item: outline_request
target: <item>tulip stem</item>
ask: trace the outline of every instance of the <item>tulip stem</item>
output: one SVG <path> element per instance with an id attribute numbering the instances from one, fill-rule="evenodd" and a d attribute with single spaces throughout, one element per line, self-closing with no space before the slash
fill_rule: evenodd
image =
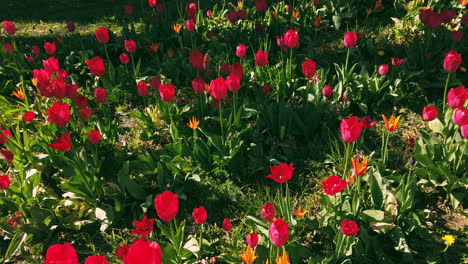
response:
<path id="1" fill-rule="evenodd" d="M 443 111 L 445 115 L 445 111 L 447 102 L 446 103 L 447 92 L 449 81 L 451 73 L 452 72 L 448 72 L 446 81 L 444 91 L 444 98 L 442 104 L 443 102 Z"/>
<path id="2" fill-rule="evenodd" d="M 200 233 L 199 242 L 199 246 L 200 258 L 202 258 L 202 245 L 203 229 L 203 222 L 200 226 Z"/>
<path id="3" fill-rule="evenodd" d="M 346 177 L 347 174 L 345 173 L 347 172 L 348 160 L 350 159 L 351 143 L 346 143 L 345 160 L 343 171 L 343 177 Z"/>
<path id="4" fill-rule="evenodd" d="M 460 158 L 456 166 L 454 171 L 455 173 L 456 174 L 461 164 L 461 161 L 464 160 L 464 153 L 466 152 L 468 145 L 468 140 L 465 141 L 467 142 L 465 142 L 463 150 L 460 155 Z"/>
<path id="5" fill-rule="evenodd" d="M 224 138 L 223 123 L 222 106 L 222 100 L 223 99 L 219 100 L 219 108 L 220 112 L 219 110 L 220 117 L 219 115 L 220 121 L 221 135 L 221 139 L 223 146 L 224 144 Z"/>
<path id="6" fill-rule="evenodd" d="M 348 64 L 350 52 L 350 48 L 348 48 L 347 53 L 345 67 L 345 71 L 343 72 L 344 76 L 343 76 L 346 81 L 346 78 L 348 71 L 347 73 L 348 69 Z M 344 81 L 345 84 L 347 82 L 345 81 Z"/>

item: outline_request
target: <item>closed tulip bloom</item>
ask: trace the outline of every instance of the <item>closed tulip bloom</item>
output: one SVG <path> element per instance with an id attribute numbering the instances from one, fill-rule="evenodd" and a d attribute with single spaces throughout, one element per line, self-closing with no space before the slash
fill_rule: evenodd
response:
<path id="1" fill-rule="evenodd" d="M 158 243 L 147 240 L 140 239 L 134 242 L 128 249 L 127 253 L 124 258 L 124 264 L 162 264 L 162 257 L 163 259 L 162 251 Z"/>
<path id="2" fill-rule="evenodd" d="M 210 92 L 211 96 L 217 100 L 220 100 L 227 96 L 227 88 L 226 83 L 223 77 L 219 77 L 216 79 L 211 81 L 210 86 Z"/>
<path id="3" fill-rule="evenodd" d="M 37 45 L 31 47 L 31 52 L 35 55 L 36 55 L 40 54 L 40 50 L 39 46 L 35 46 Z"/>
<path id="4" fill-rule="evenodd" d="M 105 74 L 106 73 L 106 69 L 104 61 L 100 56 L 97 56 L 93 58 L 85 61 L 91 73 L 96 76 L 99 77 Z"/>
<path id="5" fill-rule="evenodd" d="M 203 224 L 207 219 L 207 212 L 204 206 L 202 206 L 193 210 L 192 214 L 193 220 L 194 218 L 195 223 L 199 224 Z"/>
<path id="6" fill-rule="evenodd" d="M 246 53 L 247 50 L 245 45 L 241 44 L 239 44 L 236 48 L 236 55 L 241 58 L 245 57 Z"/>
<path id="7" fill-rule="evenodd" d="M 178 195 L 168 190 L 167 190 L 162 193 L 157 195 L 154 200 L 155 207 L 157 214 L 164 222 L 168 222 L 175 218 L 175 217 L 178 213 L 179 207 L 179 200 Z"/>
<path id="8" fill-rule="evenodd" d="M 139 81 L 137 85 L 137 92 L 139 96 L 147 96 L 148 94 L 148 87 L 146 82 L 144 81 Z"/>
<path id="9" fill-rule="evenodd" d="M 280 247 L 284 246 L 287 242 L 289 238 L 289 228 L 288 224 L 282 219 L 280 218 L 270 223 L 270 230 L 269 232 L 271 241 L 272 241 L 275 246 Z"/>
<path id="10" fill-rule="evenodd" d="M 461 126 L 468 124 L 468 109 L 466 109 L 462 107 L 456 109 L 453 115 L 453 122 L 458 125 Z"/>
<path id="11" fill-rule="evenodd" d="M 447 95 L 447 103 L 451 108 L 455 109 L 463 106 L 468 98 L 468 91 L 464 86 L 460 86 L 455 88 L 450 89 Z"/>
<path id="12" fill-rule="evenodd" d="M 66 27 L 69 32 L 71 32 L 75 31 L 75 27 L 76 28 L 74 23 L 72 22 L 67 22 Z"/>
<path id="13" fill-rule="evenodd" d="M 457 52 L 453 50 L 450 50 L 446 55 L 443 64 L 444 69 L 450 72 L 454 72 L 458 70 L 458 69 L 461 65 L 462 61 L 462 55 Z"/>
<path id="14" fill-rule="evenodd" d="M 468 137 L 468 124 L 461 126 L 461 134 L 463 138 L 467 139 Z"/>
<path id="15" fill-rule="evenodd" d="M 91 109 L 87 107 L 84 107 L 79 110 L 80 115 L 85 119 L 89 119 L 92 115 L 92 111 Z"/>
<path id="16" fill-rule="evenodd" d="M 189 55 L 189 59 L 191 64 L 194 68 L 198 70 L 202 70 L 203 68 L 204 57 L 203 53 L 199 50 L 193 50 Z"/>
<path id="17" fill-rule="evenodd" d="M 8 163 L 12 163 L 12 162 L 14 158 L 14 153 L 7 149 L 1 149 L 0 152 L 7 161 Z"/>
<path id="18" fill-rule="evenodd" d="M 223 230 L 227 232 L 231 230 L 232 228 L 232 221 L 231 223 L 230 219 L 226 218 L 223 221 L 222 226 Z"/>
<path id="19" fill-rule="evenodd" d="M 66 264 L 79 264 L 78 256 L 76 251 L 74 247 L 70 244 L 66 242 L 67 243 L 61 244 L 56 244 L 49 247 L 46 253 L 46 255 L 45 264 Z"/>
<path id="20" fill-rule="evenodd" d="M 387 64 L 383 64 L 381 65 L 380 65 L 378 69 L 378 73 L 383 76 L 387 74 L 389 70 L 389 66 Z"/>
<path id="21" fill-rule="evenodd" d="M 195 30 L 196 25 L 194 21 L 195 20 L 190 19 L 186 21 L 186 26 L 187 30 L 191 32 Z"/>
<path id="22" fill-rule="evenodd" d="M 153 90 L 159 90 L 161 84 L 161 80 L 159 76 L 157 76 L 153 77 L 150 81 L 150 86 L 151 86 Z"/>
<path id="23" fill-rule="evenodd" d="M 125 5 L 124 8 L 125 13 L 130 16 L 131 15 L 133 14 L 134 10 L 132 5 Z"/>
<path id="24" fill-rule="evenodd" d="M 2 23 L 4 28 L 7 33 L 7 34 L 11 35 L 15 35 L 16 29 L 14 23 L 10 21 L 3 21 Z"/>
<path id="25" fill-rule="evenodd" d="M 255 59 L 256 65 L 261 66 L 265 66 L 268 62 L 268 53 L 264 51 L 260 50 L 256 52 Z"/>
<path id="26" fill-rule="evenodd" d="M 285 46 L 289 47 L 290 48 L 295 48 L 298 44 L 299 40 L 299 36 L 297 32 L 293 30 L 288 30 L 284 35 L 284 42 Z"/>
<path id="27" fill-rule="evenodd" d="M 351 116 L 350 118 L 344 119 L 341 122 L 340 127 L 341 135 L 344 141 L 348 143 L 351 143 L 355 141 L 360 137 L 362 130 L 362 125 L 361 123 L 356 116 Z"/>
<path id="28" fill-rule="evenodd" d="M 148 0 L 149 6 L 152 7 L 156 6 L 157 4 L 157 0 Z"/>
<path id="29" fill-rule="evenodd" d="M 322 89 L 322 95 L 326 97 L 328 97 L 332 96 L 333 92 L 333 87 L 332 89 L 331 85 L 325 85 Z"/>
<path id="30" fill-rule="evenodd" d="M 267 5 L 267 4 L 266 0 L 255 0 L 255 2 L 256 10 L 260 12 L 265 12 L 268 6 Z"/>
<path id="31" fill-rule="evenodd" d="M 94 96 L 96 100 L 96 102 L 106 102 L 107 100 L 107 93 L 105 89 L 103 88 L 99 88 L 95 90 L 94 95 Z"/>
<path id="32" fill-rule="evenodd" d="M 26 112 L 25 114 L 24 112 L 23 118 L 25 122 L 31 122 L 36 117 L 36 113 L 34 112 Z"/>
<path id="33" fill-rule="evenodd" d="M 195 92 L 199 94 L 203 93 L 205 90 L 205 81 L 200 77 L 195 77 L 192 81 L 192 87 Z"/>
<path id="34" fill-rule="evenodd" d="M 274 218 L 276 214 L 275 208 L 273 203 L 272 202 L 268 202 L 264 204 L 261 209 L 261 214 L 262 216 L 265 220 L 270 222 L 273 221 Z"/>
<path id="35" fill-rule="evenodd" d="M 462 40 L 464 35 L 464 32 L 460 30 L 456 31 L 452 31 L 451 34 L 452 39 L 454 42 L 458 42 Z"/>
<path id="36" fill-rule="evenodd" d="M 56 46 L 55 42 L 46 42 L 44 45 L 44 50 L 45 50 L 47 54 L 51 55 L 56 53 Z"/>
<path id="37" fill-rule="evenodd" d="M 7 43 L 5 44 L 4 45 L 4 50 L 8 53 L 12 53 L 14 52 L 14 48 L 12 44 L 11 43 Z"/>
<path id="38" fill-rule="evenodd" d="M 259 241 L 259 238 L 257 233 L 249 233 L 246 238 L 246 242 L 251 248 L 255 248 Z"/>
<path id="39" fill-rule="evenodd" d="M 240 77 L 233 73 L 231 73 L 226 79 L 226 84 L 228 89 L 232 92 L 237 92 L 240 88 Z"/>
<path id="40" fill-rule="evenodd" d="M 128 64 L 130 60 L 128 54 L 124 53 L 122 53 L 119 57 L 121 63 L 124 64 Z"/>
<path id="41" fill-rule="evenodd" d="M 341 231 L 344 235 L 349 236 L 355 236 L 359 231 L 360 230 L 356 222 L 355 222 L 351 220 L 345 220 L 341 222 Z"/>
<path id="42" fill-rule="evenodd" d="M 437 118 L 438 114 L 438 110 L 433 106 L 426 106 L 423 108 L 422 115 L 423 119 L 426 121 L 431 121 Z"/>
<path id="43" fill-rule="evenodd" d="M 235 63 L 231 65 L 231 73 L 235 74 L 240 77 L 241 80 L 244 76 L 244 70 L 242 64 L 239 62 L 235 62 Z"/>
<path id="44" fill-rule="evenodd" d="M 101 27 L 95 30 L 95 36 L 99 43 L 100 42 L 102 44 L 106 44 L 109 40 L 109 31 L 108 29 L 104 27 Z"/>
<path id="45" fill-rule="evenodd" d="M 124 46 L 127 51 L 127 52 L 132 53 L 136 52 L 137 46 L 135 41 L 131 39 L 129 40 L 124 40 Z"/>
<path id="46" fill-rule="evenodd" d="M 173 84 L 162 85 L 161 83 L 159 90 L 160 94 L 162 100 L 166 102 L 173 101 L 175 94 L 175 89 Z"/>
<path id="47" fill-rule="evenodd" d="M 109 263 L 107 259 L 103 256 L 102 255 L 98 255 L 96 256 L 90 256 L 86 259 L 84 264 L 107 264 Z"/>
<path id="48" fill-rule="evenodd" d="M 4 190 L 8 189 L 8 186 L 9 188 L 11 181 L 10 183 L 10 179 L 8 175 L 0 175 L 0 190 Z"/>
<path id="49" fill-rule="evenodd" d="M 316 62 L 311 59 L 308 59 L 302 63 L 302 72 L 305 77 L 311 79 L 315 76 L 317 70 L 316 66 Z"/>
<path id="50" fill-rule="evenodd" d="M 98 144 L 100 142 L 101 138 L 101 134 L 99 130 L 95 129 L 94 129 L 90 131 L 89 131 L 88 135 L 88 139 L 91 144 Z"/>
<path id="51" fill-rule="evenodd" d="M 357 42 L 358 37 L 356 32 L 351 32 L 347 31 L 344 36 L 344 45 L 349 48 L 354 48 Z"/>

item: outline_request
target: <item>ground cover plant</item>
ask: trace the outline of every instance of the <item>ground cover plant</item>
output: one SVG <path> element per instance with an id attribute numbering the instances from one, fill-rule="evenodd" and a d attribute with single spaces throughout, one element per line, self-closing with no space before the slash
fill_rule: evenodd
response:
<path id="1" fill-rule="evenodd" d="M 0 263 L 128 263 L 277 263 L 466 263 L 467 257 L 468 98 L 466 60 L 468 53 L 468 0 L 401 1 L 258 0 L 230 1 L 105 0 L 101 1 L 12 1 L 4 5 L 0 18 L 0 228 L 4 239 L 0 243 Z"/>

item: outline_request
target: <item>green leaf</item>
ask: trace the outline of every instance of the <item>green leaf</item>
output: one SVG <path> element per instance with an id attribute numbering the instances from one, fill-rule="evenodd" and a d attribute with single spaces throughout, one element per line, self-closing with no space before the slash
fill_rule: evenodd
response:
<path id="1" fill-rule="evenodd" d="M 361 213 L 368 217 L 369 217 L 374 221 L 382 221 L 384 218 L 384 211 L 378 210 L 366 210 Z"/>
<path id="2" fill-rule="evenodd" d="M 144 189 L 138 184 L 134 181 L 129 178 L 129 161 L 126 161 L 123 166 L 122 169 L 120 169 L 118 173 L 118 177 L 120 182 L 125 188 L 129 193 L 131 196 L 139 200 L 145 201 L 147 196 L 147 195 Z"/>

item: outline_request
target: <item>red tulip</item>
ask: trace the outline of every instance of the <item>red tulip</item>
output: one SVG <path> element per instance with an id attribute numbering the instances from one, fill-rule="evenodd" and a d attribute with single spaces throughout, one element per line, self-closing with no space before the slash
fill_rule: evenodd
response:
<path id="1" fill-rule="evenodd" d="M 78 95 L 74 98 L 73 99 L 74 103 L 76 104 L 78 108 L 83 108 L 87 106 L 88 105 L 88 101 L 86 97 L 82 95 Z"/>
<path id="2" fill-rule="evenodd" d="M 351 220 L 343 220 L 341 223 L 341 231 L 344 235 L 349 236 L 355 236 L 359 231 L 360 230 L 356 222 L 355 222 Z"/>
<path id="3" fill-rule="evenodd" d="M 132 53 L 134 53 L 136 51 L 137 47 L 136 42 L 134 40 L 130 39 L 131 40 L 124 40 L 124 46 L 127 51 L 127 52 Z"/>
<path id="4" fill-rule="evenodd" d="M 333 88 L 329 85 L 325 85 L 322 89 L 322 94 L 323 96 L 328 97 L 332 96 L 333 92 Z"/>
<path id="5" fill-rule="evenodd" d="M 460 86 L 455 88 L 450 89 L 447 95 L 447 103 L 451 108 L 455 109 L 463 106 L 468 98 L 468 91 L 464 86 Z"/>
<path id="6" fill-rule="evenodd" d="M 133 234 L 137 234 L 141 236 L 145 236 L 150 234 L 152 232 L 155 219 L 148 219 L 148 218 L 145 214 L 143 218 L 141 221 L 133 221 L 133 226 L 134 224 L 135 228 L 131 233 Z"/>
<path id="7" fill-rule="evenodd" d="M 147 96 L 148 94 L 148 87 L 146 82 L 144 81 L 139 81 L 137 85 L 137 92 L 139 96 Z"/>
<path id="8" fill-rule="evenodd" d="M 257 233 L 249 233 L 246 238 L 246 242 L 251 248 L 255 248 L 259 241 L 259 238 Z"/>
<path id="9" fill-rule="evenodd" d="M 204 56 L 201 51 L 197 50 L 193 50 L 189 55 L 190 62 L 193 67 L 199 71 L 203 69 Z"/>
<path id="10" fill-rule="evenodd" d="M 441 12 L 442 19 L 443 17 L 443 22 L 448 23 L 452 21 L 456 14 L 456 11 L 454 10 L 445 10 L 442 14 Z"/>
<path id="11" fill-rule="evenodd" d="M 279 183 L 283 183 L 291 179 L 293 175 L 295 168 L 293 167 L 293 163 L 289 164 L 289 165 L 285 163 L 281 163 L 278 165 L 270 165 L 271 174 L 267 175 L 267 178 L 270 178 Z"/>
<path id="12" fill-rule="evenodd" d="M 232 228 L 232 221 L 231 223 L 230 219 L 226 218 L 223 221 L 222 226 L 223 230 L 227 232 L 231 230 Z"/>
<path id="13" fill-rule="evenodd" d="M 467 137 L 468 139 L 468 124 L 461 126 L 461 133 L 462 137 L 466 139 Z"/>
<path id="14" fill-rule="evenodd" d="M 62 152 L 66 152 L 70 150 L 72 146 L 70 138 L 71 137 L 71 133 L 66 134 L 68 133 L 63 132 L 61 138 L 59 138 L 55 139 L 54 143 L 48 144 L 48 146 L 54 149 Z"/>
<path id="15" fill-rule="evenodd" d="M 378 69 L 378 73 L 383 76 L 387 74 L 389 70 L 389 66 L 387 64 L 383 64 L 381 65 L 380 65 Z"/>
<path id="16" fill-rule="evenodd" d="M 46 42 L 44 45 L 44 50 L 45 50 L 47 54 L 51 55 L 56 53 L 56 46 L 55 42 Z"/>
<path id="17" fill-rule="evenodd" d="M 329 176 L 326 180 L 322 182 L 322 187 L 323 187 L 326 194 L 329 195 L 333 195 L 340 192 L 345 189 L 348 184 L 348 182 L 335 175 L 331 175 L 333 176 Z"/>
<path id="18" fill-rule="evenodd" d="M 14 153 L 7 149 L 3 149 L 1 150 L 0 151 L 0 152 L 4 157 L 7 161 L 8 163 L 12 163 L 12 162 L 14 158 Z"/>
<path id="19" fill-rule="evenodd" d="M 227 96 L 227 89 L 225 81 L 223 77 L 219 77 L 216 79 L 211 81 L 210 86 L 210 92 L 211 96 L 217 100 L 220 100 Z"/>
<path id="20" fill-rule="evenodd" d="M 236 55 L 241 58 L 244 57 L 245 57 L 246 53 L 247 49 L 246 51 L 246 46 L 242 44 L 239 44 L 236 48 Z"/>
<path id="21" fill-rule="evenodd" d="M 26 58 L 26 62 L 27 61 L 30 63 L 34 62 L 34 57 L 32 56 L 27 56 Z"/>
<path id="22" fill-rule="evenodd" d="M 371 121 L 371 118 L 368 116 L 364 117 L 360 122 L 361 122 L 363 128 L 367 129 L 371 128 L 377 124 L 379 122 L 375 121 Z"/>
<path id="23" fill-rule="evenodd" d="M 200 77 L 195 77 L 192 81 L 192 87 L 195 92 L 199 94 L 203 93 L 205 90 L 205 81 Z"/>
<path id="24" fill-rule="evenodd" d="M 171 191 L 167 190 L 162 193 L 157 195 L 154 200 L 155 207 L 157 214 L 164 222 L 168 222 L 172 220 L 177 214 L 179 209 L 179 204 L 178 195 L 171 192 Z"/>
<path id="25" fill-rule="evenodd" d="M 157 76 L 153 77 L 150 81 L 150 86 L 151 86 L 153 90 L 159 90 L 161 84 L 161 80 L 159 76 Z"/>
<path id="26" fill-rule="evenodd" d="M 233 73 L 232 73 L 226 78 L 226 82 L 225 80 L 228 89 L 232 92 L 237 92 L 240 88 L 240 77 L 237 75 Z"/>
<path id="27" fill-rule="evenodd" d="M 170 84 L 166 84 L 168 85 L 160 85 L 159 91 L 160 93 L 161 99 L 166 102 L 172 101 L 174 98 L 175 94 L 175 90 L 174 85 Z"/>
<path id="28" fill-rule="evenodd" d="M 260 12 L 265 12 L 268 6 L 267 5 L 267 4 L 266 0 L 255 0 L 255 2 L 256 10 Z"/>
<path id="29" fill-rule="evenodd" d="M 264 219 L 269 222 L 273 221 L 274 218 L 276 214 L 275 208 L 273 203 L 272 202 L 268 202 L 264 204 L 261 209 L 261 214 Z"/>
<path id="30" fill-rule="evenodd" d="M 288 30 L 284 35 L 284 43 L 287 47 L 292 48 L 293 48 L 297 47 L 299 39 L 299 36 L 297 32 L 293 30 Z"/>
<path id="31" fill-rule="evenodd" d="M 0 190 L 5 190 L 9 188 L 11 181 L 10 183 L 10 179 L 8 175 L 0 175 Z"/>
<path id="32" fill-rule="evenodd" d="M 36 46 L 32 46 L 31 48 L 31 52 L 35 55 L 41 54 L 40 53 L 40 49 L 39 47 L 35 45 Z"/>
<path id="33" fill-rule="evenodd" d="M 393 66 L 400 66 L 405 60 L 404 58 L 392 57 L 391 56 L 391 61 Z"/>
<path id="34" fill-rule="evenodd" d="M 148 240 L 143 240 L 141 239 L 134 242 L 128 249 L 128 251 L 124 258 L 124 264 L 162 264 L 162 250 L 157 242 L 151 242 Z"/>
<path id="35" fill-rule="evenodd" d="M 157 2 L 157 0 L 148 0 L 149 6 L 152 7 L 156 6 Z"/>
<path id="36" fill-rule="evenodd" d="M 63 103 L 59 101 L 56 101 L 48 110 L 48 115 L 47 119 L 53 123 L 59 126 L 66 126 L 68 123 L 70 119 L 70 108 L 68 104 L 67 103 Z"/>
<path id="37" fill-rule="evenodd" d="M 79 112 L 81 116 L 85 119 L 89 119 L 92 115 L 92 111 L 91 109 L 87 107 L 82 107 L 84 108 L 80 108 Z"/>
<path id="38" fill-rule="evenodd" d="M 195 223 L 199 224 L 203 224 L 207 219 L 207 212 L 204 206 L 202 206 L 193 210 L 192 215 L 192 216 L 194 219 Z"/>
<path id="39" fill-rule="evenodd" d="M 452 39 L 454 42 L 458 42 L 462 40 L 464 35 L 464 32 L 460 30 L 456 31 L 452 31 L 451 34 Z"/>
<path id="40" fill-rule="evenodd" d="M 231 70 L 231 65 L 227 63 L 223 63 L 220 68 L 221 73 L 226 74 L 230 74 Z"/>
<path id="41" fill-rule="evenodd" d="M 356 116 L 351 116 L 350 118 L 342 120 L 340 126 L 341 135 L 345 142 L 350 143 L 351 143 L 355 141 L 359 138 L 362 131 L 362 125 L 361 123 Z"/>
<path id="42" fill-rule="evenodd" d="M 454 72 L 458 70 L 458 69 L 461 65 L 462 61 L 462 55 L 457 52 L 453 50 L 450 50 L 446 55 L 443 64 L 444 69 L 450 72 Z"/>
<path id="43" fill-rule="evenodd" d="M 98 144 L 100 142 L 101 138 L 101 134 L 99 130 L 94 129 L 90 131 L 89 131 L 88 135 L 88 139 L 91 144 Z"/>
<path id="44" fill-rule="evenodd" d="M 95 36 L 99 43 L 100 42 L 102 44 L 106 44 L 109 40 L 109 31 L 108 29 L 104 27 L 101 27 L 95 30 Z"/>
<path id="45" fill-rule="evenodd" d="M 104 62 L 104 61 L 101 57 L 97 56 L 93 58 L 85 61 L 91 73 L 96 76 L 99 77 L 105 74 L 106 72 L 106 68 Z"/>
<path id="46" fill-rule="evenodd" d="M 99 88 L 95 90 L 94 95 L 96 102 L 106 102 L 107 100 L 107 93 L 105 89 L 103 88 Z"/>
<path id="47" fill-rule="evenodd" d="M 116 256 L 122 260 L 124 260 L 126 255 L 127 255 L 128 251 L 129 248 L 127 244 L 123 244 L 122 246 L 118 246 L 117 249 L 118 252 L 114 254 Z"/>
<path id="48" fill-rule="evenodd" d="M 270 232 L 269 230 L 271 240 L 275 246 L 280 247 L 284 246 L 287 242 L 289 238 L 289 229 L 288 224 L 282 219 L 280 218 L 270 223 Z"/>
<path id="49" fill-rule="evenodd" d="M 193 32 L 195 29 L 196 25 L 194 21 L 195 20 L 190 19 L 186 21 L 186 27 L 188 31 Z"/>
<path id="50" fill-rule="evenodd" d="M 107 259 L 103 256 L 102 255 L 98 255 L 96 256 L 90 256 L 86 259 L 84 264 L 107 264 L 109 263 Z"/>
<path id="51" fill-rule="evenodd" d="M 132 5 L 125 5 L 124 8 L 125 13 L 130 16 L 131 15 L 133 14 L 134 10 Z"/>
<path id="52" fill-rule="evenodd" d="M 438 110 L 433 106 L 426 106 L 423 108 L 422 115 L 423 119 L 426 121 L 431 121 L 438 117 Z"/>
<path id="53" fill-rule="evenodd" d="M 0 130 L 0 145 L 3 145 L 9 140 L 7 139 L 12 137 L 11 131 L 9 130 L 1 130 L 1 127 Z"/>
<path id="54" fill-rule="evenodd" d="M 4 50 L 8 53 L 12 53 L 14 52 L 14 48 L 12 44 L 11 43 L 7 43 L 5 44 L 4 45 Z"/>
<path id="55" fill-rule="evenodd" d="M 79 264 L 78 256 L 76 251 L 74 247 L 70 244 L 66 242 L 67 243 L 61 244 L 56 244 L 49 247 L 46 253 L 46 255 L 45 264 L 59 264 L 57 263 L 63 264 Z"/>
<path id="56" fill-rule="evenodd" d="M 453 122 L 458 125 L 461 126 L 468 124 L 468 109 L 466 109 L 462 107 L 456 109 L 453 115 Z"/>
<path id="57" fill-rule="evenodd" d="M 358 37 L 356 32 L 351 32 L 347 31 L 344 36 L 344 45 L 349 48 L 354 48 L 357 42 Z"/>
<path id="58" fill-rule="evenodd" d="M 260 50 L 256 52 L 255 59 L 256 65 L 261 66 L 265 66 L 268 62 L 268 53 L 264 51 Z"/>
<path id="59" fill-rule="evenodd" d="M 315 76 L 317 70 L 316 66 L 316 62 L 311 59 L 308 59 L 302 63 L 302 72 L 305 77 L 311 79 Z"/>
<path id="60" fill-rule="evenodd" d="M 122 53 L 119 57 L 121 63 L 124 64 L 128 64 L 130 60 L 128 54 L 124 53 Z"/>
<path id="61" fill-rule="evenodd" d="M 60 69 L 59 63 L 58 59 L 54 57 L 51 57 L 46 60 L 43 60 L 42 63 L 45 71 L 50 74 L 53 74 L 59 71 Z M 38 80 L 41 84 L 41 79 L 47 82 L 50 80 L 50 75 L 46 76 L 38 76 L 38 78 L 41 78 Z M 41 71 L 43 70 L 38 70 L 37 74 L 38 73 L 44 74 Z"/>
<path id="62" fill-rule="evenodd" d="M 242 64 L 239 62 L 234 62 L 236 63 L 232 64 L 231 69 L 231 73 L 233 73 L 240 77 L 241 80 L 244 76 L 244 70 Z"/>
<path id="63" fill-rule="evenodd" d="M 278 46 L 278 47 L 282 47 L 285 46 L 284 39 L 284 35 L 280 35 L 282 36 L 276 36 L 276 42 Z"/>
<path id="64" fill-rule="evenodd" d="M 270 93 L 270 91 L 271 87 L 267 84 L 265 84 L 264 86 L 263 84 L 262 91 L 265 93 Z"/>
<path id="65" fill-rule="evenodd" d="M 3 21 L 3 26 L 6 32 L 10 35 L 15 35 L 16 29 L 14 23 L 10 21 Z"/>
<path id="66" fill-rule="evenodd" d="M 75 27 L 76 28 L 74 23 L 72 22 L 67 22 L 66 27 L 69 32 L 71 32 L 75 31 Z"/>
<path id="67" fill-rule="evenodd" d="M 23 118 L 24 116 L 24 121 L 26 122 L 30 122 L 36 117 L 36 113 L 34 112 L 25 112 Z"/>

